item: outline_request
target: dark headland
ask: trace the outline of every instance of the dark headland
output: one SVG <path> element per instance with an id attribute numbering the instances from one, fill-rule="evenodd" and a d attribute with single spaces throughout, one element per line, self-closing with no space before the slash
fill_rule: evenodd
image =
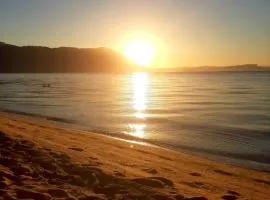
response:
<path id="1" fill-rule="evenodd" d="M 0 73 L 63 73 L 67 72 L 71 73 L 76 72 L 126 72 L 136 70 L 141 69 L 130 62 L 123 56 L 119 53 L 107 48 L 81 48 L 65 47 L 53 48 L 37 46 L 23 46 L 21 47 L 0 42 Z"/>

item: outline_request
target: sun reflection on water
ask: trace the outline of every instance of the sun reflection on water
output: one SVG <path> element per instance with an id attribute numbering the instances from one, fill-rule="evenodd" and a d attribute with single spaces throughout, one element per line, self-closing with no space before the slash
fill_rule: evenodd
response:
<path id="1" fill-rule="evenodd" d="M 134 124 L 129 124 L 128 126 L 129 130 L 128 134 L 141 138 L 144 138 L 146 125 L 144 120 L 145 120 L 147 116 L 145 112 L 145 111 L 147 107 L 147 96 L 148 74 L 143 72 L 137 72 L 139 73 L 134 73 L 132 77 L 133 97 L 133 108 L 134 112 L 133 115 L 138 123 Z"/>
<path id="2" fill-rule="evenodd" d="M 146 126 L 145 124 L 129 124 L 129 130 L 130 128 L 129 134 L 136 137 L 143 138 L 144 138 L 144 130 Z"/>

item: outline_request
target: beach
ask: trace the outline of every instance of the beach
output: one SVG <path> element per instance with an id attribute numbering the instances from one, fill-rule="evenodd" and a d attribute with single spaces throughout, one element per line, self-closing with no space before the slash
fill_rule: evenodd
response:
<path id="1" fill-rule="evenodd" d="M 188 73 L 158 74 L 144 73 L 122 74 L 91 73 L 87 74 L 65 74 L 61 73 L 39 74 L 0 74 L 0 103 L 1 111 L 13 112 L 70 124 L 72 128 L 85 130 L 98 133 L 103 133 L 116 137 L 122 137 L 133 136 L 149 143 L 183 152 L 195 154 L 199 156 L 209 157 L 234 164 L 261 170 L 270 170 L 270 128 L 269 124 L 270 114 L 270 73 L 219 73 Z"/>
<path id="2" fill-rule="evenodd" d="M 155 199 L 159 200 L 198 199 L 270 199 L 270 172 L 252 170 L 217 162 L 203 158 L 150 145 L 126 141 L 86 131 L 76 130 L 37 118 L 2 112 L 0 112 L 0 199 L 91 199 L 95 200 L 116 199 Z"/>

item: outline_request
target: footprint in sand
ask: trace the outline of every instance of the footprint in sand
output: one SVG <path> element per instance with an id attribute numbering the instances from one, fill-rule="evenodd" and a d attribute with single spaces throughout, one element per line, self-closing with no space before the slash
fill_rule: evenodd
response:
<path id="1" fill-rule="evenodd" d="M 155 169 L 151 168 L 145 168 L 141 170 L 144 171 L 150 174 L 156 174 L 159 172 Z"/>
<path id="2" fill-rule="evenodd" d="M 69 196 L 66 191 L 62 190 L 63 189 L 51 188 L 53 189 L 48 189 L 47 193 L 54 197 L 60 198 L 69 197 Z"/>
<path id="3" fill-rule="evenodd" d="M 236 196 L 232 195 L 223 195 L 222 198 L 224 200 L 235 200 L 238 198 Z"/>
<path id="4" fill-rule="evenodd" d="M 0 157 L 1 161 L 0 170 L 0 199 L 32 199 L 37 200 L 60 199 L 75 199 L 71 194 L 77 194 L 79 200 L 85 200 L 90 199 L 94 200 L 116 199 L 120 199 L 171 200 L 207 200 L 203 197 L 196 197 L 186 198 L 178 193 L 172 181 L 162 177 L 132 178 L 123 176 L 116 170 L 113 175 L 107 173 L 98 167 L 92 166 L 95 160 L 94 156 L 88 164 L 80 164 L 72 162 L 72 157 L 62 153 L 38 147 L 33 143 L 23 140 L 13 140 L 0 132 Z M 68 148 L 75 151 L 83 151 L 83 149 L 75 147 Z M 85 195 L 84 189 L 88 194 L 88 188 L 91 196 Z M 150 171 L 156 171 L 153 169 L 147 169 Z M 11 183 L 15 187 L 10 187 Z M 4 187 L 9 189 L 1 189 Z"/>
<path id="5" fill-rule="evenodd" d="M 114 175 L 122 177 L 125 177 L 124 171 L 123 173 L 118 171 L 114 171 Z"/>
<path id="6" fill-rule="evenodd" d="M 17 188 L 19 189 L 15 189 L 15 190 L 17 197 L 17 198 L 22 199 L 31 199 L 40 200 L 51 199 L 51 196 L 49 194 L 45 193 L 43 193 L 31 190 L 32 189 L 23 189 Z"/>
<path id="7" fill-rule="evenodd" d="M 98 158 L 97 157 L 89 156 L 88 158 L 92 160 L 98 160 Z"/>
<path id="8" fill-rule="evenodd" d="M 196 181 L 192 182 L 184 182 L 182 183 L 190 187 L 195 188 L 200 188 L 209 189 L 209 185 L 206 184 L 202 182 Z"/>
<path id="9" fill-rule="evenodd" d="M 68 149 L 74 150 L 75 151 L 79 151 L 79 152 L 83 151 L 83 149 L 75 147 L 69 147 Z"/>
<path id="10" fill-rule="evenodd" d="M 251 179 L 256 182 L 265 184 L 266 185 L 270 185 L 270 181 L 268 181 L 260 179 Z"/>
<path id="11" fill-rule="evenodd" d="M 192 197 L 190 198 L 186 198 L 182 200 L 209 200 L 205 197 Z"/>
<path id="12" fill-rule="evenodd" d="M 230 190 L 229 189 L 228 194 L 230 194 L 235 196 L 239 196 L 241 195 L 237 192 Z"/>
<path id="13" fill-rule="evenodd" d="M 221 170 L 217 169 L 214 169 L 213 171 L 220 174 L 229 176 L 233 176 L 235 174 Z"/>
<path id="14" fill-rule="evenodd" d="M 227 195 L 223 195 L 222 198 L 222 199 L 227 200 L 236 200 L 238 196 L 239 196 L 241 195 L 237 192 L 230 190 L 229 190 Z"/>
<path id="15" fill-rule="evenodd" d="M 199 173 L 197 172 L 188 173 L 192 176 L 203 176 Z"/>
<path id="16" fill-rule="evenodd" d="M 163 187 L 167 186 L 173 187 L 174 186 L 173 182 L 165 178 L 161 177 L 149 177 L 147 178 L 138 178 L 131 180 L 133 181 L 140 184 L 153 187 L 156 188 L 165 188 Z"/>

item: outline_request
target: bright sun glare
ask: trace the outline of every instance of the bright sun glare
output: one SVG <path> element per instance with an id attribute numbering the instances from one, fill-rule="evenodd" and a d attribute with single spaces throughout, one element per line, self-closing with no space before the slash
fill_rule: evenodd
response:
<path id="1" fill-rule="evenodd" d="M 134 62 L 138 65 L 146 67 L 150 65 L 155 55 L 155 50 L 153 45 L 148 41 L 141 39 L 136 39 L 127 44 L 127 45 L 124 51 L 125 56 Z"/>

